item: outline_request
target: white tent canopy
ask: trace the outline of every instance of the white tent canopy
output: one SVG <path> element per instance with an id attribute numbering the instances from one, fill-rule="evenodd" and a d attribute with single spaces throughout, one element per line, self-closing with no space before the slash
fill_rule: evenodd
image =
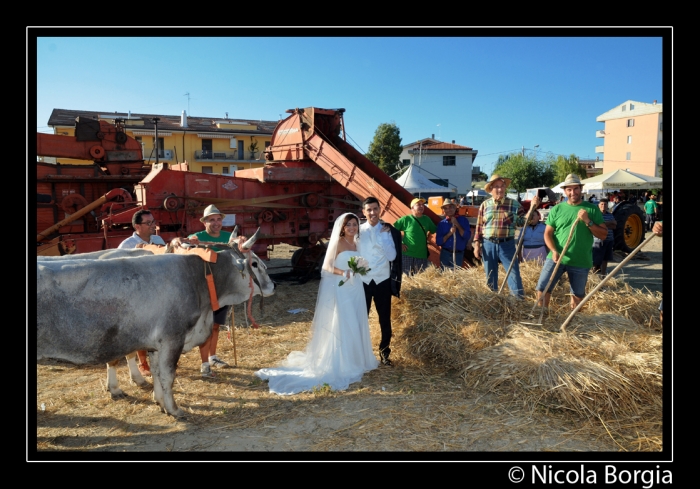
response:
<path id="1" fill-rule="evenodd" d="M 446 187 L 438 185 L 431 181 L 412 165 L 411 164 L 404 174 L 397 178 L 396 182 L 403 187 L 410 193 L 433 193 L 456 192 L 456 188 L 452 187 Z"/>
<path id="2" fill-rule="evenodd" d="M 482 189 L 473 189 L 466 194 L 467 197 L 489 197 L 492 195 Z"/>
<path id="3" fill-rule="evenodd" d="M 589 192 L 594 190 L 633 189 L 653 189 L 662 188 L 663 184 L 662 178 L 654 177 L 620 169 L 582 180 L 584 192 Z"/>

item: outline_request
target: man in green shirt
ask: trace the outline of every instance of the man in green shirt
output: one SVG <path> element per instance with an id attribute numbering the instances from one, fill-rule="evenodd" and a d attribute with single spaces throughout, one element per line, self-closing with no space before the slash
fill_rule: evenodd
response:
<path id="1" fill-rule="evenodd" d="M 646 215 L 646 223 L 647 231 L 652 231 L 655 222 L 657 217 L 658 211 L 658 205 L 656 201 L 657 197 L 652 194 L 649 199 L 645 202 L 644 207 Z"/>
<path id="2" fill-rule="evenodd" d="M 428 237 L 429 233 L 435 233 L 437 229 L 436 225 L 428 216 L 424 215 L 425 205 L 425 200 L 421 198 L 414 198 L 411 203 L 411 215 L 401 217 L 394 222 L 394 228 L 402 232 L 403 237 L 402 242 L 402 265 L 403 271 L 406 275 L 410 275 L 428 267 Z"/>
<path id="3" fill-rule="evenodd" d="M 219 359 L 216 354 L 220 324 L 224 324 L 231 306 L 226 306 L 214 312 L 214 322 L 211 336 L 199 347 L 202 364 L 201 369 L 202 377 L 207 378 L 216 378 L 215 374 L 211 370 L 211 366 L 218 367 L 229 367 L 227 363 Z M 200 220 L 205 226 L 205 230 L 193 234 L 189 236 L 190 243 L 195 244 L 202 242 L 207 242 L 228 243 L 232 233 L 222 230 L 225 214 L 219 211 L 217 207 L 212 204 L 205 208 L 203 216 Z M 214 250 L 221 251 L 215 247 Z"/>
<path id="4" fill-rule="evenodd" d="M 538 300 L 541 305 L 544 294 L 544 307 L 548 306 L 552 291 L 565 271 L 569 279 L 571 296 L 571 310 L 575 308 L 585 296 L 585 291 L 589 270 L 593 265 L 592 252 L 593 238 L 605 239 L 608 232 L 600 208 L 582 199 L 582 185 L 579 177 L 574 174 L 568 174 L 562 186 L 568 200 L 553 207 L 546 220 L 545 242 L 550 251 L 544 265 L 536 287 Z M 561 255 L 573 225 L 575 226 L 565 257 Z M 545 289 L 558 261 L 561 261 L 551 285 L 545 293 Z"/>

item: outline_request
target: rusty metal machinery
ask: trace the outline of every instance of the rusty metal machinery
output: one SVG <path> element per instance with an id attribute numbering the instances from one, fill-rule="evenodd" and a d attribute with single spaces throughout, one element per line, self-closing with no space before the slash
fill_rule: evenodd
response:
<path id="1" fill-rule="evenodd" d="M 346 142 L 343 118 L 344 109 L 323 109 L 313 108 L 288 110 L 291 115 L 279 123 L 273 133 L 271 144 L 265 151 L 266 164 L 262 167 L 236 171 L 232 176 L 189 172 L 187 164 L 169 165 L 156 164 L 134 185 L 133 200 L 115 198 L 102 204 L 95 218 L 100 224 L 99 232 L 70 233 L 58 237 L 74 241 L 76 253 L 116 247 L 131 231 L 131 216 L 141 207 L 150 210 L 158 223 L 159 233 L 166 241 L 177 236 L 186 236 L 205 229 L 199 220 L 205 207 L 214 203 L 227 217 L 224 222 L 225 230 L 239 224 L 241 234 L 250 235 L 259 227 L 261 231 L 253 250 L 260 256 L 266 258 L 268 247 L 283 243 L 301 247 L 304 252 L 296 257 L 296 263 L 306 270 L 309 263 L 316 263 L 324 249 L 322 240 L 329 238 L 336 217 L 346 212 L 361 214 L 361 201 L 368 196 L 376 196 L 382 208 L 382 219 L 390 223 L 410 212 L 409 204 L 413 196 Z M 431 258 L 437 261 L 438 249 L 431 243 Z M 440 219 L 429 209 L 425 213 L 436 222 Z M 88 187 L 97 182 L 83 182 Z"/>

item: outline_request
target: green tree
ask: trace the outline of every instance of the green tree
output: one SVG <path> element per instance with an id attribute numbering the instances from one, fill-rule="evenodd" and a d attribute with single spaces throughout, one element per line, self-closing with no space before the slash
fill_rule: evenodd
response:
<path id="1" fill-rule="evenodd" d="M 576 174 L 583 179 L 587 178 L 586 170 L 578 162 L 579 158 L 575 154 L 571 154 L 568 158 L 566 158 L 560 154 L 553 163 L 553 165 L 555 172 L 555 179 L 557 183 L 563 182 L 568 174 Z"/>
<path id="2" fill-rule="evenodd" d="M 401 143 L 400 130 L 396 123 L 393 122 L 389 123 L 384 123 L 380 124 L 375 132 L 374 138 L 370 144 L 368 153 L 365 156 L 387 174 L 392 175 L 397 171 L 401 153 L 403 149 Z"/>
<path id="3" fill-rule="evenodd" d="M 527 188 L 546 187 L 550 187 L 554 185 L 555 174 L 552 166 L 552 162 L 548 159 L 542 160 L 536 160 L 533 155 L 523 155 L 520 153 L 513 153 L 505 157 L 500 157 L 495 166 L 494 172 L 502 176 L 512 179 L 511 188 L 517 189 L 518 192 L 524 192 Z"/>

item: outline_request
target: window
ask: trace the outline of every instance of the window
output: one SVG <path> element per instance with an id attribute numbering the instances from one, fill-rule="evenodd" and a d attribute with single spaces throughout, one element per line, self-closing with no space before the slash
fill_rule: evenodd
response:
<path id="1" fill-rule="evenodd" d="M 660 122 L 659 129 L 661 131 L 663 131 L 663 122 Z"/>
<path id="2" fill-rule="evenodd" d="M 206 173 L 210 174 L 213 173 L 213 167 L 211 166 L 202 166 L 202 173 Z"/>
<path id="3" fill-rule="evenodd" d="M 402 161 L 403 165 L 408 166 L 410 165 L 410 159 L 403 159 Z"/>
<path id="4" fill-rule="evenodd" d="M 634 119 L 628 119 L 627 122 L 627 127 L 634 127 Z"/>
<path id="5" fill-rule="evenodd" d="M 635 107 L 634 104 L 630 103 L 630 110 L 634 110 Z"/>
<path id="6" fill-rule="evenodd" d="M 455 166 L 456 164 L 456 157 L 454 156 L 443 156 L 443 166 Z"/>
<path id="7" fill-rule="evenodd" d="M 159 137 L 157 146 L 158 150 L 158 157 L 163 159 L 164 155 L 164 138 Z M 152 140 L 155 147 L 155 136 Z"/>
<path id="8" fill-rule="evenodd" d="M 622 105 L 621 109 L 623 112 L 626 111 L 626 105 Z"/>
<path id="9" fill-rule="evenodd" d="M 229 169 L 227 167 L 223 167 L 222 172 L 222 174 L 227 174 L 229 173 Z"/>
<path id="10" fill-rule="evenodd" d="M 270 146 L 271 142 L 269 141 L 265 141 L 264 146 L 266 148 L 268 148 Z"/>
<path id="11" fill-rule="evenodd" d="M 631 160 L 631 152 L 627 152 L 626 155 L 626 160 Z"/>
<path id="12" fill-rule="evenodd" d="M 631 144 L 632 140 L 632 136 L 630 135 L 628 135 L 627 140 L 627 144 Z"/>

